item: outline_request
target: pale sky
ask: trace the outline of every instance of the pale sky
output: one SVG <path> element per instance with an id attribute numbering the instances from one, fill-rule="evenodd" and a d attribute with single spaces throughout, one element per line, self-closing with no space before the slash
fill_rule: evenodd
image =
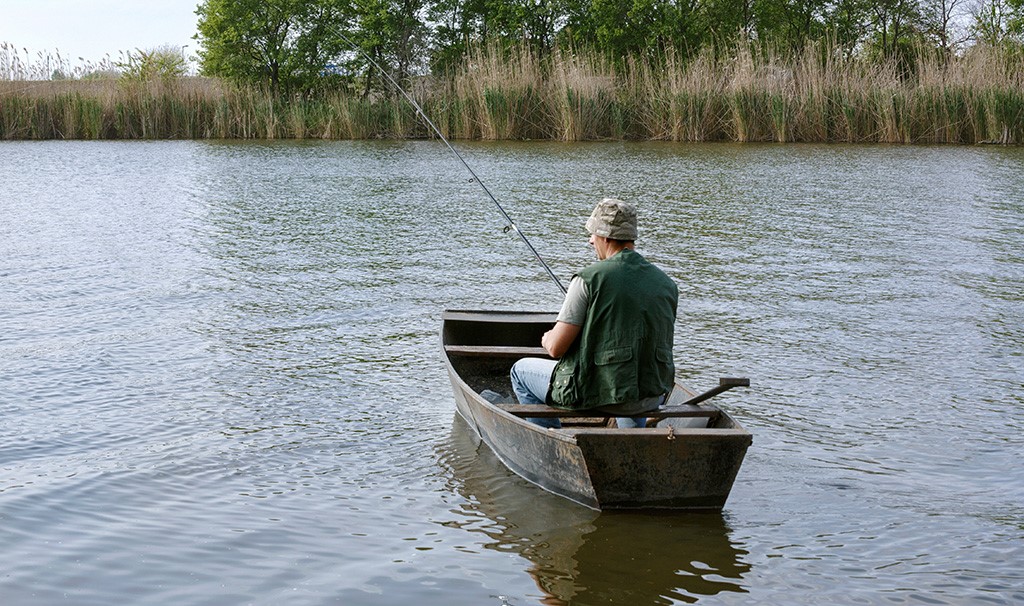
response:
<path id="1" fill-rule="evenodd" d="M 53 54 L 57 51 L 73 65 L 80 63 L 79 56 L 94 64 L 108 55 L 116 61 L 119 51 L 147 50 L 167 45 L 178 47 L 187 45 L 186 55 L 194 55 L 197 49 L 196 41 L 191 38 L 195 34 L 197 17 L 194 12 L 200 0 L 0 0 L 0 42 L 12 43 L 20 50 L 27 47 L 31 55 L 42 52 Z"/>

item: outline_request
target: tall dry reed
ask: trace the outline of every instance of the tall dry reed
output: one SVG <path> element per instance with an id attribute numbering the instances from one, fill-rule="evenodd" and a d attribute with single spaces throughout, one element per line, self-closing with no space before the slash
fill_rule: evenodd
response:
<path id="1" fill-rule="evenodd" d="M 610 138 L 622 138 L 626 126 L 617 119 L 615 110 L 619 104 L 616 82 L 616 73 L 611 63 L 599 57 L 558 52 L 553 57 L 547 95 L 549 110 L 555 129 L 554 137 L 563 141 L 574 141 Z"/>
<path id="2" fill-rule="evenodd" d="M 730 55 L 705 52 L 689 59 L 671 54 L 649 59 L 630 58 L 614 64 L 597 55 L 557 51 L 542 60 L 525 47 L 510 50 L 488 49 L 471 52 L 464 64 L 447 76 L 415 79 L 409 90 L 446 137 L 454 139 L 546 139 L 572 141 L 607 139 L 657 139 L 679 141 L 776 141 L 1021 144 L 1024 140 L 1024 68 L 1020 55 L 980 46 L 949 62 L 934 54 L 920 53 L 914 75 L 908 76 L 894 64 L 851 58 L 829 44 L 815 44 L 798 53 L 775 53 L 740 44 Z M 58 61 L 32 63 L 6 47 L 0 51 L 0 139 L 310 138 L 345 139 L 427 137 L 432 135 L 401 96 L 363 97 L 343 90 L 316 98 L 278 98 L 266 91 L 202 78 L 184 78 L 147 82 L 122 78 L 63 80 L 31 79 L 58 65 Z"/>
<path id="3" fill-rule="evenodd" d="M 486 49 L 478 49 L 470 53 L 461 69 L 453 73 L 451 86 L 442 88 L 440 92 L 448 97 L 433 105 L 447 109 L 444 122 L 450 129 L 448 133 L 458 138 L 478 138 L 489 140 L 551 138 L 550 118 L 545 110 L 543 95 L 547 78 L 542 63 L 527 46 L 504 50 L 496 46 Z"/>

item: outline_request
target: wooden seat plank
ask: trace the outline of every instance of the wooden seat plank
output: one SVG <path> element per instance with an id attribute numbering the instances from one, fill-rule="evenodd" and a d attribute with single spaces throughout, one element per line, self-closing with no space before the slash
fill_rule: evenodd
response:
<path id="1" fill-rule="evenodd" d="M 511 346 L 492 346 L 470 345 L 445 345 L 445 351 L 450 354 L 466 356 L 493 357 L 549 357 L 544 347 Z"/>
<path id="2" fill-rule="evenodd" d="M 553 418 L 592 417 L 602 418 L 632 416 L 642 416 L 651 419 L 660 419 L 674 417 L 704 417 L 713 418 L 720 414 L 720 409 L 696 405 L 685 405 L 663 406 L 657 410 L 637 415 L 626 415 L 609 413 L 595 409 L 571 410 L 539 405 L 497 404 L 500 408 L 518 417 Z"/>

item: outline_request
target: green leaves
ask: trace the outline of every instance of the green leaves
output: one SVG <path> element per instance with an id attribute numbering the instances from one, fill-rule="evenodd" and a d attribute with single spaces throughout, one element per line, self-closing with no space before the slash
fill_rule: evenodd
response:
<path id="1" fill-rule="evenodd" d="M 352 17 L 351 4 L 337 0 L 206 0 L 198 6 L 196 13 L 199 17 L 197 38 L 202 46 L 199 56 L 202 75 L 223 77 L 237 82 L 264 85 L 277 94 L 304 93 L 322 84 L 326 68 L 338 55 L 342 44 L 337 32 L 346 26 Z"/>
<path id="2" fill-rule="evenodd" d="M 185 76 L 188 72 L 188 62 L 181 47 L 164 46 L 149 50 L 138 50 L 127 53 L 123 61 L 115 62 L 116 67 L 121 70 L 121 79 L 146 82 L 162 80 L 167 81 Z"/>
<path id="3" fill-rule="evenodd" d="M 686 62 L 709 48 L 717 55 L 734 53 L 739 42 L 788 53 L 799 53 L 811 44 L 827 40 L 847 57 L 857 55 L 896 63 L 905 75 L 915 69 L 911 59 L 923 48 L 934 48 L 948 57 L 972 34 L 977 42 L 1018 46 L 1024 35 L 1024 0 L 907 0 L 203 0 L 197 10 L 201 73 L 264 86 L 279 96 L 351 87 L 366 97 L 396 94 L 383 75 L 341 38 L 340 31 L 404 87 L 418 74 L 444 74 L 470 60 L 473 48 L 505 51 L 526 46 L 536 57 L 551 57 L 558 48 L 565 52 L 594 51 L 621 66 L 632 60 L 677 57 Z M 126 69 L 134 75 L 152 72 L 154 57 L 134 56 Z M 155 66 L 156 72 L 175 68 Z"/>

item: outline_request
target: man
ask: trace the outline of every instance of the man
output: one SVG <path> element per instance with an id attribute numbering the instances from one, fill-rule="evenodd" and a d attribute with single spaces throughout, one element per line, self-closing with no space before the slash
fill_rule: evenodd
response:
<path id="1" fill-rule="evenodd" d="M 661 405 L 674 384 L 673 338 L 678 296 L 677 286 L 670 278 L 635 251 L 637 224 L 635 206 L 619 200 L 606 198 L 598 203 L 586 224 L 598 261 L 573 276 L 554 328 L 542 336 L 541 344 L 553 359 L 525 358 L 516 362 L 511 371 L 512 388 L 521 404 L 545 404 L 568 409 L 596 409 L 623 416 L 617 419 L 619 427 L 643 427 L 646 421 L 641 415 Z M 531 418 L 533 422 L 546 427 L 561 427 L 558 419 Z"/>

